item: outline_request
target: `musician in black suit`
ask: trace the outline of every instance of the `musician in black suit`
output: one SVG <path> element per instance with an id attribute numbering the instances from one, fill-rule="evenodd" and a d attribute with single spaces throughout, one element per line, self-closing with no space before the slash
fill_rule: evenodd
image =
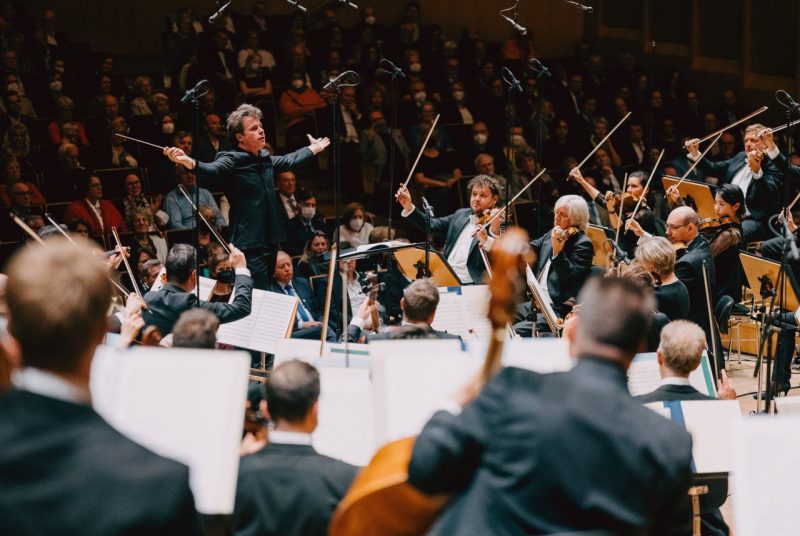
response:
<path id="1" fill-rule="evenodd" d="M 655 301 L 650 291 L 620 278 L 592 279 L 580 294 L 581 313 L 576 332 L 569 332 L 570 351 L 578 359 L 575 367 L 567 373 L 542 374 L 507 366 L 481 389 L 477 379 L 467 384 L 450 403 L 454 412 L 440 410 L 431 418 L 415 442 L 408 472 L 410 483 L 427 494 L 446 493 L 455 495 L 429 532 L 432 536 L 456 534 L 538 534 L 593 530 L 627 533 L 639 528 L 646 534 L 687 534 L 691 518 L 687 493 L 691 476 L 691 437 L 683 428 L 635 402 L 628 392 L 626 371 L 647 334 Z"/>
<path id="2" fill-rule="evenodd" d="M 7 302 L 10 315 L 9 331 L 19 346 L 21 367 L 14 375 L 14 388 L 0 396 L 0 490 L 0 534 L 110 535 L 115 534 L 199 534 L 199 526 L 189 485 L 187 467 L 157 455 L 120 434 L 90 407 L 89 376 L 95 349 L 106 333 L 106 314 L 111 300 L 111 289 L 102 264 L 93 259 L 87 242 L 80 241 L 79 248 L 59 239 L 51 239 L 46 247 L 28 247 L 13 260 L 8 270 Z"/>
<path id="3" fill-rule="evenodd" d="M 311 435 L 318 425 L 318 401 L 320 393 L 319 373 L 313 366 L 299 361 L 289 361 L 278 366 L 270 375 L 270 381 L 266 383 L 266 407 L 261 407 L 274 424 L 267 446 L 254 454 L 242 458 L 240 463 L 232 530 L 237 534 L 257 534 L 267 536 L 326 536 L 330 517 L 356 475 L 356 467 L 320 454 L 313 448 Z"/>
<path id="4" fill-rule="evenodd" d="M 780 174 L 770 158 L 764 159 L 765 144 L 760 135 L 767 128 L 759 124 L 752 124 L 745 129 L 744 150 L 728 160 L 713 162 L 706 158 L 699 161 L 696 169 L 707 175 L 717 177 L 722 183 L 738 185 L 745 194 L 745 215 L 742 220 L 743 240 L 745 244 L 754 241 L 763 239 L 768 223 L 768 218 L 779 211 L 780 189 Z M 700 157 L 699 143 L 697 139 L 688 141 L 689 159 L 694 161 Z"/>
<path id="5" fill-rule="evenodd" d="M 175 323 L 182 312 L 195 307 L 199 307 L 214 313 L 221 323 L 233 322 L 249 315 L 251 311 L 253 280 L 247 267 L 244 254 L 231 245 L 230 261 L 235 271 L 234 296 L 232 303 L 199 300 L 193 292 L 196 288 L 195 251 L 192 246 L 185 244 L 177 244 L 171 248 L 165 263 L 167 282 L 159 291 L 146 293 L 143 297 L 148 309 L 142 313 L 146 326 L 155 325 L 164 336 L 171 332 Z"/>
<path id="6" fill-rule="evenodd" d="M 327 138 L 315 139 L 309 136 L 310 145 L 286 156 L 272 156 L 265 149 L 265 135 L 261 123 L 262 114 L 259 109 L 251 105 L 243 104 L 228 116 L 227 127 L 233 150 L 218 153 L 213 163 L 200 163 L 186 155 L 180 148 L 166 147 L 163 152 L 174 162 L 182 164 L 189 169 L 195 169 L 199 179 L 209 187 L 225 191 L 231 205 L 230 220 L 231 240 L 240 247 L 247 257 L 249 269 L 253 275 L 255 288 L 268 290 L 273 272 L 278 245 L 286 239 L 279 203 L 275 191 L 274 173 L 287 170 L 305 163 L 328 146 L 330 142 Z"/>
<path id="7" fill-rule="evenodd" d="M 285 244 L 285 250 L 292 256 L 302 255 L 304 247 L 308 240 L 313 238 L 315 231 L 325 231 L 325 221 L 322 215 L 316 209 L 317 201 L 314 192 L 307 190 L 298 190 L 294 195 L 299 208 L 300 213 L 296 216 L 288 220 L 285 225 L 287 240 Z"/>
<path id="8" fill-rule="evenodd" d="M 494 240 L 485 230 L 472 237 L 478 227 L 477 222 L 479 218 L 494 209 L 499 197 L 500 188 L 497 180 L 486 175 L 478 175 L 469 181 L 467 187 L 470 194 L 470 207 L 457 210 L 453 213 L 446 216 L 432 218 L 430 224 L 432 234 L 445 237 L 445 245 L 443 254 L 462 284 L 481 283 L 486 267 L 478 247 L 480 243 L 488 252 Z M 395 196 L 403 208 L 402 215 L 415 227 L 424 231 L 426 226 L 424 213 L 413 205 L 409 191 L 402 185 Z M 498 235 L 501 215 L 492 222 L 491 234 Z"/>
<path id="9" fill-rule="evenodd" d="M 535 259 L 533 272 L 544 293 L 544 299 L 549 300 L 556 314 L 562 318 L 568 313 L 578 294 L 590 273 L 594 254 L 594 248 L 591 240 L 584 232 L 589 219 L 588 205 L 582 197 L 575 195 L 566 195 L 559 198 L 555 205 L 554 228 L 530 243 Z M 524 337 L 532 336 L 534 319 L 532 315 L 533 303 L 521 305 L 516 314 L 514 328 L 515 332 Z M 540 332 L 549 332 L 549 326 L 542 315 L 537 315 L 535 328 Z"/>
<path id="10" fill-rule="evenodd" d="M 272 286 L 270 291 L 296 297 L 299 301 L 294 329 L 291 337 L 298 339 L 319 339 L 321 334 L 323 313 L 311 288 L 309 281 L 301 277 L 294 277 L 292 261 L 287 253 L 280 251 L 277 255 L 275 274 Z M 333 329 L 327 329 L 327 340 L 335 341 L 336 337 Z"/>

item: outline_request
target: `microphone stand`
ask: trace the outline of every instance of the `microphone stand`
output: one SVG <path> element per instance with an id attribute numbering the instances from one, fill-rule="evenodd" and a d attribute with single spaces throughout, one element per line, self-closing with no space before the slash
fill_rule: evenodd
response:
<path id="1" fill-rule="evenodd" d="M 504 75 L 503 79 L 507 86 L 507 103 L 505 113 L 505 120 L 506 130 L 505 134 L 507 153 L 505 156 L 506 160 L 505 212 L 504 217 L 503 228 L 508 225 L 509 220 L 510 198 L 510 193 L 512 182 L 512 174 L 513 170 L 511 136 L 515 114 L 510 113 L 510 109 L 513 105 L 512 100 L 512 92 L 515 88 L 521 91 L 518 79 L 515 85 L 515 78 L 512 71 L 508 70 L 512 79 L 507 81 Z"/>
<path id="2" fill-rule="evenodd" d="M 397 81 L 401 74 L 397 71 L 389 72 L 391 79 L 391 88 L 392 92 L 391 99 L 391 115 L 389 131 L 390 146 L 389 149 L 389 158 L 388 217 L 387 225 L 388 231 L 388 240 L 392 240 L 392 227 L 393 221 L 392 217 L 394 201 L 394 189 L 396 146 L 394 135 L 397 125 L 397 96 L 398 92 L 397 85 Z"/>
<path id="3" fill-rule="evenodd" d="M 200 282 L 199 261 L 200 253 L 199 234 L 199 230 L 197 222 L 200 204 L 199 191 L 200 187 L 199 183 L 195 180 L 194 199 L 194 204 L 192 208 L 193 219 L 192 224 L 192 237 L 193 245 L 196 251 L 195 260 L 196 284 L 195 288 L 199 303 L 200 295 L 199 280 Z M 200 112 L 200 98 L 207 92 L 204 92 L 198 95 L 194 90 L 190 90 L 185 95 L 192 104 L 193 108 L 193 132 L 200 132 L 200 122 L 199 118 Z"/>
<path id="4" fill-rule="evenodd" d="M 426 229 L 425 255 L 424 268 L 424 277 L 430 277 L 431 273 L 429 268 L 430 246 L 432 237 L 431 236 L 431 221 L 434 216 L 433 208 L 423 196 L 422 201 L 425 215 Z"/>

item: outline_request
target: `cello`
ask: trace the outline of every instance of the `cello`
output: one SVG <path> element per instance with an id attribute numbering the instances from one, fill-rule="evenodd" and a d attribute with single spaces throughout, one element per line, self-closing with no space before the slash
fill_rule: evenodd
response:
<path id="1" fill-rule="evenodd" d="M 408 481 L 408 468 L 416 438 L 408 437 L 390 443 L 381 448 L 357 477 L 334 513 L 329 529 L 329 536 L 341 536 L 357 534 L 379 534 L 383 536 L 407 536 L 424 534 L 434 522 L 440 510 L 446 506 L 449 497 L 442 495 L 430 496 L 414 488 Z M 493 330 L 481 372 L 481 387 L 500 370 L 503 344 L 506 336 L 506 325 L 513 316 L 517 304 L 523 299 L 525 287 L 524 270 L 531 255 L 527 234 L 522 228 L 513 227 L 495 242 L 492 252 L 492 277 L 489 283 L 491 296 L 488 313 Z"/>

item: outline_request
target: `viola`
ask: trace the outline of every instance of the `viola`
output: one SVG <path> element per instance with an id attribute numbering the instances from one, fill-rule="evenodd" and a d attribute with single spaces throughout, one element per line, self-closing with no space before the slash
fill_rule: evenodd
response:
<path id="1" fill-rule="evenodd" d="M 723 216 L 716 218 L 708 218 L 700 220 L 698 224 L 698 229 L 700 233 L 715 233 L 720 230 L 722 230 L 734 225 L 734 221 L 729 216 Z"/>

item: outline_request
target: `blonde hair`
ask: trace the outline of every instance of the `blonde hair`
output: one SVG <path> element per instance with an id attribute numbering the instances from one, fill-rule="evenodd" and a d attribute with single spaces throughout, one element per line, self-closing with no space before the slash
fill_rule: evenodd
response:
<path id="1" fill-rule="evenodd" d="M 665 277 L 674 272 L 676 260 L 676 254 L 673 246 L 665 237 L 650 237 L 641 242 L 637 247 L 635 254 L 635 258 L 641 266 L 650 272 L 654 273 L 661 278 Z"/>
<path id="2" fill-rule="evenodd" d="M 686 376 L 692 371 L 699 366 L 703 351 L 706 347 L 706 336 L 704 331 L 695 323 L 685 320 L 677 320 L 669 323 L 662 329 L 660 336 L 660 343 L 658 349 L 662 356 L 667 367 L 679 375 Z"/>
<path id="3" fill-rule="evenodd" d="M 563 207 L 567 207 L 571 225 L 573 225 L 583 230 L 589 222 L 589 211 L 587 202 L 581 197 L 577 195 L 563 195 L 556 201 L 554 209 L 556 210 Z"/>

